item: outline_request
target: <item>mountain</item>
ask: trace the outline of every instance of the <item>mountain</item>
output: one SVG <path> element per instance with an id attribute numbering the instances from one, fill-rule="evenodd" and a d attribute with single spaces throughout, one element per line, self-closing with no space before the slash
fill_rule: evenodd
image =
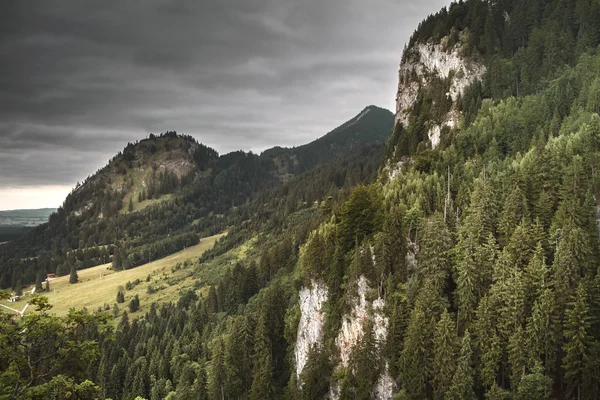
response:
<path id="1" fill-rule="evenodd" d="M 43 298 L 36 300 L 37 314 L 0 322 L 6 336 L 0 393 L 41 398 L 62 389 L 82 398 L 329 399 L 597 399 L 600 392 L 600 182 L 596 173 L 600 152 L 600 4 L 587 0 L 508 0 L 493 2 L 469 0 L 457 2 L 424 20 L 411 37 L 401 58 L 394 130 L 386 146 L 370 144 L 294 176 L 283 176 L 284 161 L 301 157 L 291 149 L 274 149 L 260 156 L 240 152 L 211 159 L 170 198 L 136 212 L 121 211 L 101 224 L 100 237 L 113 229 L 119 242 L 113 255 L 134 262 L 141 252 L 176 247 L 173 237 L 229 227 L 228 234 L 198 260 L 181 269 L 196 282 L 181 293 L 177 303 L 142 304 L 132 295 L 128 312 L 106 306 L 93 313 L 78 309 L 66 318 L 52 317 Z M 81 242 L 94 235 L 89 221 L 67 218 Z M 112 314 L 119 320 L 115 331 L 106 321 Z M 31 366 L 32 355 L 44 362 Z"/>
<path id="2" fill-rule="evenodd" d="M 129 144 L 104 167 L 75 187 L 48 223 L 35 229 L 19 241 L 3 246 L 0 252 L 0 287 L 11 287 L 16 291 L 20 285 L 34 282 L 40 268 L 62 275 L 68 273 L 72 265 L 85 268 L 102 263 L 118 252 L 116 267 L 126 269 L 139 265 L 144 260 L 159 258 L 197 242 L 199 236 L 207 236 L 223 231 L 233 223 L 239 223 L 248 217 L 244 204 L 251 202 L 253 197 L 268 190 L 274 190 L 295 176 L 321 165 L 334 163 L 361 151 L 370 146 L 382 146 L 391 129 L 394 114 L 371 105 L 345 124 L 313 142 L 294 149 L 267 150 L 262 156 L 240 151 L 219 156 L 216 151 L 197 142 L 192 136 L 168 132 Z M 318 190 L 314 189 L 303 198 L 314 200 Z M 337 184 L 344 185 L 345 178 L 339 174 Z M 360 171 L 357 175 L 360 179 L 369 173 Z M 281 169 L 286 162 L 290 168 Z"/>
<path id="3" fill-rule="evenodd" d="M 261 153 L 261 157 L 273 160 L 280 169 L 289 173 L 295 174 L 307 171 L 318 165 L 342 158 L 352 150 L 371 143 L 385 143 L 389 138 L 394 122 L 394 116 L 390 111 L 371 105 L 362 110 L 358 115 L 317 140 L 302 146 L 291 148 L 274 147 Z"/>

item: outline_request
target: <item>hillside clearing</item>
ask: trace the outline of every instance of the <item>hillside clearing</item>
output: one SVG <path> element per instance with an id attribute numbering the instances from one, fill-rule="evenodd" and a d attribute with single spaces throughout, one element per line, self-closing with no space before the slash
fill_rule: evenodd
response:
<path id="1" fill-rule="evenodd" d="M 78 271 L 79 283 L 75 284 L 69 284 L 69 275 L 50 280 L 51 293 L 45 293 L 53 307 L 52 311 L 58 315 L 66 315 L 71 308 L 94 310 L 107 304 L 113 307 L 119 287 L 125 287 L 128 282 L 140 281 L 130 290 L 125 290 L 125 303 L 119 304 L 120 311 L 127 310 L 127 306 L 130 300 L 137 294 L 140 299 L 141 306 L 140 310 L 144 312 L 148 310 L 149 305 L 154 302 L 165 302 L 178 300 L 180 290 L 193 286 L 193 279 L 186 279 L 191 276 L 191 263 L 184 265 L 185 261 L 192 261 L 214 245 L 215 241 L 226 234 L 225 233 L 201 239 L 199 244 L 155 261 L 128 270 L 117 272 L 108 269 L 111 264 L 105 264 Z M 157 289 L 155 293 L 149 294 L 147 289 L 151 285 Z M 26 302 L 31 297 L 27 295 L 22 297 L 21 302 Z"/>

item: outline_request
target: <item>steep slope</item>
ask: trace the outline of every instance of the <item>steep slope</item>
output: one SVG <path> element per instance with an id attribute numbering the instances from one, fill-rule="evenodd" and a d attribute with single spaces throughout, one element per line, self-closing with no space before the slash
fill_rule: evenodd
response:
<path id="1" fill-rule="evenodd" d="M 460 114 L 458 107 L 458 103 L 466 88 L 475 82 L 481 80 L 486 68 L 480 57 L 467 56 L 468 42 L 468 33 L 463 31 L 453 35 L 459 37 L 454 45 L 452 36 L 446 36 L 438 43 L 430 42 L 417 44 L 405 50 L 399 72 L 399 82 L 396 100 L 396 107 L 395 124 L 402 124 L 407 128 L 411 123 L 416 123 L 414 113 L 411 119 L 411 112 L 415 111 L 416 103 L 420 100 L 418 95 L 436 90 L 436 85 L 446 98 L 434 99 L 431 106 L 436 108 L 437 115 L 428 124 L 427 136 L 433 149 L 439 144 L 441 131 L 443 127 L 453 128 L 458 125 Z"/>
<path id="2" fill-rule="evenodd" d="M 275 164 L 278 165 L 281 173 L 295 174 L 307 171 L 320 164 L 327 163 L 340 159 L 353 150 L 372 143 L 385 143 L 389 138 L 393 123 L 393 114 L 389 111 L 372 105 L 367 107 L 354 117 L 322 137 L 308 144 L 292 148 L 285 148 L 277 147 L 267 150 L 261 154 L 261 157 L 274 160 Z"/>
<path id="3" fill-rule="evenodd" d="M 362 195 L 356 190 L 334 218 L 319 227 L 301 251 L 300 323 L 297 331 L 295 383 L 300 392 L 311 392 L 314 398 L 393 398 L 411 399 L 462 398 L 549 398 L 596 398 L 600 390 L 595 380 L 592 364 L 600 360 L 598 326 L 600 319 L 597 287 L 600 277 L 596 256 L 600 251 L 595 211 L 600 185 L 592 170 L 597 156 L 600 130 L 597 102 L 600 60 L 594 50 L 600 42 L 600 27 L 597 22 L 600 6 L 583 1 L 571 3 L 546 2 L 544 15 L 533 13 L 531 1 L 489 3 L 472 1 L 456 3 L 423 21 L 404 51 L 399 76 L 396 122 L 379 182 Z M 580 250 L 577 273 L 565 267 L 565 254 Z M 373 226 L 371 222 L 376 209 L 383 214 L 382 222 Z M 312 293 L 327 293 L 326 301 L 315 302 Z M 587 367 L 586 373 L 577 369 L 571 356 Z M 569 48 L 569 37 L 577 37 L 578 49 Z M 330 380 L 315 380 L 315 374 L 329 374 Z M 384 193 L 383 202 L 376 201 L 379 191 Z M 316 327 L 301 321 L 321 321 Z M 313 354 L 297 350 L 314 347 Z M 586 350 L 572 348 L 585 342 Z M 355 194 L 363 199 L 352 204 Z M 343 245 L 354 240 L 354 248 Z M 573 329 L 580 329 L 576 340 Z"/>

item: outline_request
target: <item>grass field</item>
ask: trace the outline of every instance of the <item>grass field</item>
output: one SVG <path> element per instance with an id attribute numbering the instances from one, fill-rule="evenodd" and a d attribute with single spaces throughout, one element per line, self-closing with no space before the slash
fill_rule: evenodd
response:
<path id="1" fill-rule="evenodd" d="M 176 301 L 182 289 L 193 287 L 195 279 L 189 279 L 192 275 L 192 262 L 206 250 L 212 248 L 216 240 L 226 234 L 221 234 L 210 237 L 203 238 L 199 244 L 156 261 L 128 270 L 116 272 L 109 269 L 110 263 L 78 271 L 79 283 L 75 284 L 69 284 L 69 276 L 58 277 L 50 282 L 50 292 L 42 294 L 47 296 L 53 307 L 52 311 L 58 315 L 66 315 L 71 308 L 86 308 L 92 312 L 107 303 L 112 307 L 116 302 L 116 297 L 119 287 L 125 287 L 127 282 L 135 282 L 138 278 L 141 282 L 130 290 L 125 290 L 125 303 L 118 305 L 121 311 L 127 310 L 128 303 L 137 294 L 140 299 L 140 310 L 136 314 L 146 312 L 152 302 L 161 302 Z M 25 295 L 15 304 L 14 308 L 21 309 L 29 299 L 31 295 Z M 154 294 L 147 293 L 150 285 L 158 289 Z M 23 293 L 30 293 L 31 288 Z"/>

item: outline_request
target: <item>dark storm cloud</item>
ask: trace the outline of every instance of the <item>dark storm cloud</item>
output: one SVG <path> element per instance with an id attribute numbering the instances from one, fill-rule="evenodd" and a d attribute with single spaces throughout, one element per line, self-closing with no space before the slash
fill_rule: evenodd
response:
<path id="1" fill-rule="evenodd" d="M 127 143 L 161 131 L 174 130 L 187 133 L 222 152 L 240 149 L 259 151 L 274 145 L 297 145 L 313 140 L 351 117 L 371 103 L 392 109 L 398 64 L 404 44 L 421 19 L 445 5 L 445 0 L 329 0 L 113 1 L 28 1 L 10 0 L 2 4 L 0 31 L 0 187 L 48 185 L 70 185 L 95 171 Z"/>

